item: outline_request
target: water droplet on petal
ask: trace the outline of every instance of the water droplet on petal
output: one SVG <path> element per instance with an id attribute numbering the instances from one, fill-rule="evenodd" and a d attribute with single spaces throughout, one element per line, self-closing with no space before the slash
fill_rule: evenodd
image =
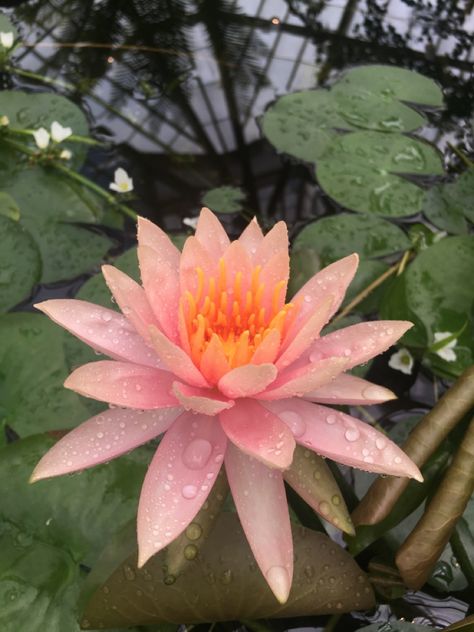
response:
<path id="1" fill-rule="evenodd" d="M 335 414 L 328 414 L 326 418 L 326 423 L 330 425 L 334 424 L 335 423 L 337 419 Z"/>
<path id="2" fill-rule="evenodd" d="M 198 490 L 196 486 L 194 485 L 184 485 L 182 489 L 182 496 L 187 499 L 194 499 L 197 494 Z"/>
<path id="3" fill-rule="evenodd" d="M 205 439 L 193 439 L 188 445 L 184 451 L 182 458 L 184 463 L 189 469 L 198 470 L 204 467 L 208 462 L 212 452 L 212 447 L 209 441 Z"/>
<path id="4" fill-rule="evenodd" d="M 185 547 L 184 551 L 184 555 L 185 559 L 189 561 L 194 560 L 197 556 L 198 552 L 198 548 L 193 544 L 190 544 Z"/>
<path id="5" fill-rule="evenodd" d="M 401 457 L 397 456 L 394 458 L 394 462 L 397 464 L 400 464 L 402 460 Z"/>
<path id="6" fill-rule="evenodd" d="M 108 322 L 111 321 L 112 317 L 112 315 L 108 312 L 104 312 L 101 317 L 104 322 Z"/>
<path id="7" fill-rule="evenodd" d="M 344 435 L 346 440 L 352 442 L 356 441 L 360 437 L 360 433 L 358 429 L 356 428 L 350 428 L 346 430 Z"/>
<path id="8" fill-rule="evenodd" d="M 385 447 L 386 443 L 386 441 L 384 438 L 380 437 L 378 437 L 375 442 L 377 449 L 381 450 Z"/>

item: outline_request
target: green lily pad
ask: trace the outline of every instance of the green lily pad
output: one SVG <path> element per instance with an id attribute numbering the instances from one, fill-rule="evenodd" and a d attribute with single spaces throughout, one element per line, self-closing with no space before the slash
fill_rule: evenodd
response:
<path id="1" fill-rule="evenodd" d="M 418 73 L 394 66 L 378 65 L 370 65 L 350 69 L 337 81 L 332 90 L 333 95 L 339 105 L 338 113 L 354 126 L 366 129 L 374 129 L 386 132 L 394 132 L 411 131 L 423 125 L 426 120 L 422 114 L 402 103 L 403 101 L 433 107 L 443 107 L 443 95 L 439 86 L 432 80 Z"/>
<path id="2" fill-rule="evenodd" d="M 443 190 L 444 195 L 450 208 L 462 213 L 472 223 L 474 223 L 474 168 L 469 168 L 459 176 L 455 182 L 444 185 Z"/>
<path id="3" fill-rule="evenodd" d="M 50 132 L 51 123 L 56 120 L 64 127 L 71 127 L 73 134 L 88 137 L 89 129 L 86 117 L 80 108 L 64 96 L 49 92 L 39 93 L 25 92 L 18 90 L 4 90 L 2 94 L 1 115 L 8 115 L 11 129 L 38 129 L 43 126 Z M 71 165 L 78 169 L 83 163 L 87 152 L 87 145 L 72 142 L 65 140 L 60 145 L 61 149 L 67 149 L 72 152 Z M 26 137 L 22 136 L 21 140 L 25 141 Z M 33 137 L 31 137 L 31 141 L 35 145 Z"/>
<path id="4" fill-rule="evenodd" d="M 315 250 L 325 265 L 356 251 L 362 258 L 371 258 L 380 257 L 408 249 L 410 246 L 410 242 L 403 231 L 396 226 L 380 218 L 366 215 L 341 214 L 323 218 L 306 226 L 297 236 L 294 242 L 294 248 L 311 248 Z"/>
<path id="5" fill-rule="evenodd" d="M 297 616 L 321 613 L 342 612 L 370 607 L 373 603 L 373 595 L 369 583 L 351 556 L 327 537 L 299 526 L 294 526 L 295 566 L 292 589 L 288 603 L 280 606 L 271 592 L 257 566 L 235 513 L 222 513 L 192 567 L 171 585 L 166 585 L 162 578 L 163 552 L 156 555 L 140 571 L 136 567 L 136 552 L 124 560 L 124 543 L 120 548 L 120 555 L 113 566 L 111 553 L 93 570 L 88 579 L 87 592 L 90 596 L 84 614 L 90 627 L 107 627 L 170 622 L 188 623 Z M 129 548 L 135 545 L 132 537 Z"/>
<path id="6" fill-rule="evenodd" d="M 317 174 L 318 182 L 326 193 L 342 206 L 355 211 L 390 217 L 401 217 L 415 214 L 421 210 L 425 195 L 424 190 L 401 175 L 403 174 L 426 175 L 437 175 L 443 173 L 442 163 L 439 154 L 433 146 L 410 137 L 397 134 L 386 135 L 375 132 L 357 132 L 342 136 L 328 147 L 317 163 Z"/>
<path id="7" fill-rule="evenodd" d="M 203 205 L 218 213 L 234 213 L 242 210 L 242 203 L 245 198 L 245 193 L 240 188 L 228 186 L 223 186 L 221 187 L 215 188 L 205 193 L 201 200 Z"/>
<path id="8" fill-rule="evenodd" d="M 2 245 L 0 249 L 0 312 L 4 312 L 13 307 L 30 295 L 35 284 L 39 282 L 41 275 L 41 258 L 36 244 L 28 232 L 17 222 L 0 215 L 0 241 Z"/>
<path id="9" fill-rule="evenodd" d="M 428 191 L 425 197 L 422 210 L 426 218 L 435 226 L 441 230 L 454 234 L 464 234 L 468 232 L 467 227 L 467 223 L 465 219 L 461 208 L 450 197 L 448 193 L 450 185 L 443 185 L 441 184 L 434 187 Z"/>
<path id="10" fill-rule="evenodd" d="M 0 417 L 22 437 L 42 431 L 72 427 L 80 420 L 87 418 L 87 410 L 83 405 L 79 396 L 62 386 L 68 372 L 63 345 L 63 331 L 43 315 L 27 313 L 4 314 L 0 319 Z"/>
<path id="11" fill-rule="evenodd" d="M 29 485 L 28 479 L 34 466 L 55 441 L 45 434 L 20 440 L 0 450 L 0 483 L 2 502 L 0 509 L 0 544 L 2 551 L 0 563 L 0 623 L 2 632 L 45 632 L 80 632 L 77 604 L 85 573 L 79 565 L 93 563 L 98 553 L 114 533 L 135 517 L 139 489 L 146 466 L 136 458 L 124 457 L 74 476 L 62 477 Z"/>
<path id="12" fill-rule="evenodd" d="M 280 98 L 267 110 L 262 118 L 261 123 L 263 133 L 278 151 L 286 153 L 308 162 L 315 162 L 337 137 L 335 128 L 348 129 L 348 123 L 335 111 L 334 100 L 328 90 L 312 90 L 286 95 Z"/>

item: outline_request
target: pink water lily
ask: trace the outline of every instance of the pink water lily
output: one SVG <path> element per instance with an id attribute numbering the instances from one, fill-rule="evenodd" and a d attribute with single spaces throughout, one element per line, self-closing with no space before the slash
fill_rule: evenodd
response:
<path id="1" fill-rule="evenodd" d="M 182 533 L 205 502 L 223 462 L 240 520 L 258 565 L 277 599 L 285 603 L 292 583 L 293 553 L 290 523 L 284 487 L 284 471 L 293 473 L 287 480 L 298 491 L 305 491 L 297 470 L 291 471 L 294 447 L 298 443 L 319 454 L 368 471 L 422 479 L 418 468 L 398 447 L 369 425 L 326 406 L 333 404 L 375 404 L 394 398 L 393 392 L 346 372 L 387 349 L 412 326 L 408 321 L 364 322 L 320 337 L 321 330 L 338 309 L 358 266 L 356 253 L 320 270 L 289 302 L 285 302 L 289 272 L 287 225 L 280 221 L 264 236 L 256 220 L 251 222 L 237 241 L 230 242 L 221 224 L 208 209 L 202 209 L 195 235 L 188 238 L 181 254 L 162 230 L 144 218 L 138 221 L 138 253 L 142 286 L 112 266 L 103 266 L 104 277 L 122 313 L 78 300 L 47 300 L 36 307 L 110 360 L 95 361 L 74 370 L 64 385 L 85 396 L 110 403 L 113 407 L 81 424 L 53 446 L 33 471 L 32 481 L 80 470 L 109 460 L 164 433 L 144 481 L 138 509 L 139 566 Z"/>

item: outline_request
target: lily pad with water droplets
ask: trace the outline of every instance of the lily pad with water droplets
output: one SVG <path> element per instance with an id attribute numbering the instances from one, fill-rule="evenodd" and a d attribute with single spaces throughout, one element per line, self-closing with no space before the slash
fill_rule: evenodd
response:
<path id="1" fill-rule="evenodd" d="M 36 130 L 44 126 L 49 133 L 53 121 L 57 121 L 64 127 L 71 127 L 73 135 L 88 136 L 89 129 L 86 117 L 80 108 L 64 96 L 48 92 L 38 93 L 6 90 L 2 91 L 1 110 L 0 115 L 7 115 L 10 121 L 9 129 L 31 129 Z M 74 168 L 78 168 L 83 164 L 87 151 L 87 145 L 65 140 L 60 145 L 60 149 L 68 149 L 73 154 L 70 163 Z M 31 135 L 30 140 L 32 145 L 36 147 L 33 137 Z M 26 138 L 22 136 L 22 141 Z"/>
<path id="2" fill-rule="evenodd" d="M 121 554 L 113 567 L 111 553 L 95 568 L 88 579 L 87 595 L 90 595 L 83 616 L 90 626 L 107 628 L 131 624 L 140 625 L 168 622 L 177 623 L 191 623 L 245 619 L 274 618 L 330 613 L 346 612 L 355 609 L 365 609 L 373 606 L 373 593 L 368 581 L 351 556 L 326 536 L 294 525 L 295 566 L 292 589 L 287 604 L 279 605 L 256 565 L 236 514 L 222 513 L 194 565 L 171 585 L 166 585 L 162 579 L 163 553 L 156 554 L 140 571 L 136 567 L 137 554 L 133 551 L 126 560 L 123 556 L 127 547 L 122 543 Z M 129 549 L 135 544 L 131 538 Z"/>
<path id="3" fill-rule="evenodd" d="M 225 214 L 238 212 L 242 210 L 243 202 L 245 198 L 245 194 L 239 187 L 224 186 L 212 189 L 206 192 L 202 198 L 202 204 L 215 212 Z"/>
<path id="4" fill-rule="evenodd" d="M 35 284 L 39 282 L 41 275 L 41 257 L 35 242 L 29 233 L 17 222 L 0 215 L 0 241 L 2 245 L 0 249 L 0 312 L 7 311 L 29 296 Z"/>
<path id="5" fill-rule="evenodd" d="M 28 478 L 34 466 L 44 453 L 55 441 L 47 435 L 37 435 L 8 445 L 0 451 L 0 492 L 2 499 L 0 510 L 0 544 L 2 552 L 0 563 L 0 627 L 3 632 L 80 632 L 77 603 L 85 575 L 84 566 L 93 564 L 98 553 L 114 532 L 130 521 L 135 515 L 139 489 L 146 468 L 136 455 L 121 458 L 78 475 L 57 478 L 29 485 Z"/>
<path id="6" fill-rule="evenodd" d="M 426 199 L 423 207 L 423 211 L 426 217 L 438 228 L 456 234 L 463 234 L 467 232 L 467 220 L 474 224 L 474 168 L 469 168 L 464 172 L 454 182 L 441 184 L 431 189 Z"/>
<path id="7" fill-rule="evenodd" d="M 327 149 L 317 164 L 316 174 L 320 185 L 327 194 L 344 207 L 359 212 L 390 217 L 401 217 L 415 214 L 421 210 L 425 195 L 424 189 L 402 176 L 409 175 L 425 176 L 430 175 L 439 175 L 443 173 L 442 163 L 439 154 L 435 148 L 427 143 L 399 134 L 386 135 L 375 132 L 358 132 L 345 135 Z"/>

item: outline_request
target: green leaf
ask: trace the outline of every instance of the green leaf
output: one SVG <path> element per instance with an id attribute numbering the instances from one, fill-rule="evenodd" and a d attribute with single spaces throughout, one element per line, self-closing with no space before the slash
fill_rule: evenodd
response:
<path id="1" fill-rule="evenodd" d="M 66 180 L 53 172 L 39 167 L 24 169 L 15 168 L 10 174 L 0 173 L 0 187 L 14 199 L 21 212 L 20 224 L 29 231 L 40 251 L 42 260 L 42 282 L 49 283 L 72 278 L 91 270 L 99 263 L 112 245 L 109 239 L 86 228 L 68 223 L 73 222 L 89 223 L 97 221 L 83 195 L 79 196 Z M 0 154 L 0 159 L 6 155 L 3 150 Z"/>
<path id="2" fill-rule="evenodd" d="M 469 168 L 453 183 L 444 186 L 444 194 L 451 208 L 455 208 L 459 211 L 463 213 L 470 222 L 474 223 L 474 168 Z"/>
<path id="3" fill-rule="evenodd" d="M 449 196 L 445 195 L 446 185 L 438 185 L 427 191 L 423 205 L 422 210 L 426 218 L 435 226 L 440 229 L 453 234 L 465 234 L 467 231 L 467 224 L 462 212 L 456 204 L 451 204 Z"/>
<path id="4" fill-rule="evenodd" d="M 64 388 L 63 383 L 68 373 L 63 344 L 63 331 L 43 315 L 27 313 L 17 313 L 0 316 L 0 417 L 20 435 L 24 436 L 47 430 L 68 428 L 87 417 L 87 411 L 78 395 Z"/>
<path id="5" fill-rule="evenodd" d="M 242 210 L 242 203 L 245 198 L 245 193 L 240 188 L 228 186 L 222 186 L 208 191 L 202 198 L 202 204 L 215 212 L 225 214 L 238 212 Z"/>
<path id="6" fill-rule="evenodd" d="M 41 279 L 41 261 L 38 248 L 28 232 L 17 222 L 0 215 L 0 241 L 1 245 L 0 252 L 0 313 L 8 310 L 30 295 L 35 284 Z"/>
<path id="7" fill-rule="evenodd" d="M 335 111 L 334 101 L 329 91 L 323 90 L 312 90 L 286 95 L 278 99 L 265 113 L 261 121 L 263 133 L 278 151 L 286 153 L 308 162 L 315 162 L 337 137 L 334 128 L 347 128 L 349 124 Z"/>
<path id="8" fill-rule="evenodd" d="M 388 270 L 389 266 L 385 262 L 374 260 L 362 260 L 359 264 L 355 277 L 349 287 L 342 305 L 343 308 L 348 304 L 361 292 Z M 354 308 L 357 312 L 365 314 L 378 310 L 380 299 L 383 294 L 386 282 L 368 294 L 370 295 Z"/>
<path id="9" fill-rule="evenodd" d="M 295 244 L 291 250 L 290 265 L 290 277 L 288 289 L 288 297 L 294 296 L 309 279 L 321 269 L 321 262 L 318 254 L 314 248 L 305 244 Z"/>
<path id="10" fill-rule="evenodd" d="M 321 258 L 324 266 L 355 251 L 364 258 L 380 257 L 410 248 L 410 242 L 402 230 L 396 226 L 380 218 L 362 215 L 340 214 L 321 219 L 306 226 L 297 236 L 294 243 L 294 248 L 313 248 Z"/>
<path id="11" fill-rule="evenodd" d="M 64 96 L 48 92 L 41 93 L 4 90 L 2 96 L 1 114 L 9 116 L 10 128 L 38 130 L 42 126 L 50 132 L 51 122 L 56 121 L 65 127 L 71 127 L 73 134 L 83 136 L 88 136 L 89 130 L 86 117 L 80 108 Z M 60 144 L 60 148 L 69 149 L 72 153 L 71 165 L 78 169 L 83 163 L 87 152 L 87 146 L 82 144 L 70 142 L 66 140 Z M 33 136 L 30 141 L 35 145 Z"/>
<path id="12" fill-rule="evenodd" d="M 0 544 L 2 551 L 0 563 L 0 626 L 3 632 L 45 632 L 79 632 L 77 604 L 84 574 L 79 565 L 93 563 L 98 553 L 114 533 L 135 517 L 138 495 L 145 468 L 138 458 L 125 457 L 76 475 L 28 484 L 28 478 L 34 466 L 55 441 L 46 435 L 38 435 L 12 443 L 0 451 L 0 492 L 2 499 L 0 510 Z"/>
<path id="13" fill-rule="evenodd" d="M 288 617 L 322 613 L 341 612 L 370 607 L 373 603 L 372 590 L 367 580 L 351 557 L 327 537 L 299 526 L 294 526 L 295 566 L 292 591 L 286 605 L 279 605 L 257 567 L 236 514 L 222 513 L 194 565 L 171 585 L 163 583 L 163 553 L 156 554 L 141 571 L 136 569 L 136 553 L 132 553 L 125 561 L 123 545 L 116 563 L 123 562 L 118 568 L 111 565 L 110 557 L 96 567 L 88 578 L 88 592 L 91 596 L 84 613 L 90 627 L 105 627 L 170 622 L 190 623 L 271 617 Z M 129 549 L 135 544 L 132 538 Z"/>
<path id="14" fill-rule="evenodd" d="M 14 199 L 8 194 L 4 192 L 0 192 L 0 215 L 8 218 L 15 221 L 18 221 L 20 217 L 20 211 Z"/>
<path id="15" fill-rule="evenodd" d="M 401 176 L 405 174 L 424 175 L 434 175 L 443 174 L 442 162 L 439 154 L 434 147 L 425 142 L 399 134 L 384 134 L 368 131 L 346 134 L 330 145 L 318 161 L 316 174 L 320 185 L 327 194 L 344 207 L 360 212 L 391 217 L 401 217 L 415 214 L 421 210 L 425 194 L 423 189 Z"/>

